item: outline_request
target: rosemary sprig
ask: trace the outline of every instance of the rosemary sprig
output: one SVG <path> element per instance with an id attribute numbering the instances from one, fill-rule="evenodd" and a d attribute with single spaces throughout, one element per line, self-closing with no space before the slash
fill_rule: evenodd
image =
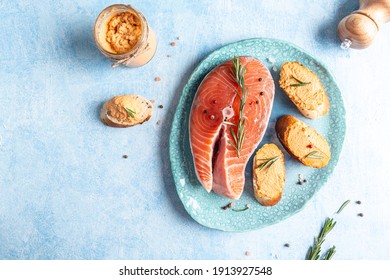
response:
<path id="1" fill-rule="evenodd" d="M 336 223 L 332 218 L 327 218 L 318 236 L 318 237 L 315 238 L 313 246 L 310 247 L 308 251 L 306 256 L 306 260 L 316 260 L 320 259 L 321 247 L 327 235 L 334 227 Z M 330 257 L 334 255 L 335 251 L 335 247 L 332 251 L 333 251 L 333 253 Z"/>
<path id="2" fill-rule="evenodd" d="M 235 133 L 232 127 L 230 127 L 230 131 L 234 140 L 234 143 L 230 141 L 228 143 L 236 149 L 238 158 L 240 157 L 241 150 L 243 146 L 245 138 L 245 120 L 243 117 L 243 113 L 247 98 L 248 94 L 248 88 L 245 87 L 245 80 L 246 66 L 242 66 L 238 57 L 233 57 L 233 68 L 230 69 L 232 77 L 239 87 L 240 91 L 236 89 L 236 93 L 240 99 L 239 116 L 238 122 L 236 126 L 237 126 L 237 130 Z M 240 93 L 241 90 L 241 95 Z"/>
<path id="3" fill-rule="evenodd" d="M 323 156 L 319 155 L 316 155 L 320 152 L 318 151 L 313 151 L 311 152 L 304 157 L 305 158 L 319 159 L 323 159 Z"/>
<path id="4" fill-rule="evenodd" d="M 297 87 L 301 86 L 305 86 L 309 84 L 311 84 L 311 82 L 304 82 L 298 79 L 292 75 L 291 76 L 294 80 L 298 82 L 297 84 L 290 84 L 290 86 Z"/>
<path id="5" fill-rule="evenodd" d="M 257 169 L 261 170 L 267 168 L 269 169 L 279 158 L 280 160 L 281 155 L 279 155 L 277 156 L 272 158 L 260 159 L 257 160 L 263 160 L 264 162 L 260 164 L 257 168 Z"/>
<path id="6" fill-rule="evenodd" d="M 130 117 L 134 118 L 135 116 L 135 112 L 129 108 L 127 107 L 125 107 L 125 109 L 130 116 Z"/>
<path id="7" fill-rule="evenodd" d="M 314 240 L 314 244 L 309 249 L 306 255 L 306 260 L 318 260 L 320 259 L 321 247 L 327 235 L 334 227 L 336 223 L 332 218 L 327 218 L 321 230 L 319 235 Z M 336 251 L 336 247 L 332 246 L 331 248 L 327 250 L 325 254 L 323 255 L 322 260 L 329 260 L 335 255 Z M 340 207 L 336 213 L 338 214 L 347 206 L 350 201 L 351 200 L 346 200 Z"/>

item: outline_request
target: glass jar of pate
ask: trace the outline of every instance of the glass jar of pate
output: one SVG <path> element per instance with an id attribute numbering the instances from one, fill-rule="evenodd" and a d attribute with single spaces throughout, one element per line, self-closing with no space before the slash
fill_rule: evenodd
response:
<path id="1" fill-rule="evenodd" d="M 96 20 L 94 28 L 94 39 L 100 51 L 107 57 L 115 61 L 112 65 L 114 67 L 121 65 L 132 67 L 139 67 L 144 65 L 150 61 L 154 55 L 157 45 L 156 38 L 146 19 L 142 13 L 129 5 L 119 4 L 115 4 L 104 9 L 99 15 Z"/>

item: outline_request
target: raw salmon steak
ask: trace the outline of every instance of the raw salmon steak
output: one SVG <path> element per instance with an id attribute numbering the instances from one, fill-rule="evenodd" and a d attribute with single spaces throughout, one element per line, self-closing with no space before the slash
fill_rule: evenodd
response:
<path id="1" fill-rule="evenodd" d="M 190 143 L 196 173 L 199 180 L 207 192 L 213 191 L 218 194 L 234 200 L 239 199 L 243 191 L 245 182 L 245 167 L 250 157 L 260 143 L 266 130 L 273 104 L 275 87 L 271 74 L 265 65 L 253 57 L 239 57 L 240 64 L 246 68 L 244 79 L 247 96 L 245 104 L 242 108 L 241 120 L 245 121 L 243 128 L 245 136 L 239 155 L 237 149 L 236 140 L 238 125 L 240 118 L 240 110 L 242 91 L 235 79 L 232 72 L 235 68 L 232 59 L 216 67 L 204 78 L 197 91 L 192 104 L 189 123 Z"/>

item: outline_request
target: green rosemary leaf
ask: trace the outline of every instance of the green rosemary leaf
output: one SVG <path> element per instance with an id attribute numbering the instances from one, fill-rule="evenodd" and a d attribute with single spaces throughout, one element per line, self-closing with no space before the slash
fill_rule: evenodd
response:
<path id="1" fill-rule="evenodd" d="M 290 84 L 290 86 L 295 87 L 305 86 L 311 83 L 309 81 L 309 83 L 295 84 Z"/>
<path id="2" fill-rule="evenodd" d="M 238 132 L 237 130 L 238 135 L 242 135 L 244 132 L 245 120 L 243 120 L 243 121 L 239 123 L 238 128 Z"/>
<path id="3" fill-rule="evenodd" d="M 298 84 L 292 84 L 289 86 L 295 86 L 293 87 L 301 86 L 305 86 L 309 84 L 311 84 L 311 82 L 304 82 L 298 79 L 292 75 L 291 76 L 294 80 L 298 82 Z"/>
<path id="4" fill-rule="evenodd" d="M 231 68 L 229 69 L 232 77 L 234 80 L 234 78 L 236 75 L 236 74 L 233 68 Z"/>
<path id="5" fill-rule="evenodd" d="M 222 122 L 227 125 L 237 126 L 238 125 L 231 122 L 227 121 L 226 121 Z"/>
<path id="6" fill-rule="evenodd" d="M 342 213 L 341 212 L 347 205 L 350 201 L 351 200 L 346 200 L 340 207 L 336 213 L 338 214 Z"/>
<path id="7" fill-rule="evenodd" d="M 250 207 L 250 206 L 251 205 L 247 204 L 246 203 L 245 208 L 237 209 L 232 208 L 232 210 L 236 212 L 240 212 L 248 210 Z"/>
<path id="8" fill-rule="evenodd" d="M 242 94 L 241 96 L 239 92 L 237 89 L 235 90 L 236 94 L 240 100 L 241 103 L 239 104 L 242 104 Z"/>
<path id="9" fill-rule="evenodd" d="M 233 128 L 231 127 L 230 126 L 230 131 L 234 140 L 237 146 L 237 137 L 235 133 L 234 132 Z"/>
<path id="10" fill-rule="evenodd" d="M 323 156 L 319 155 L 316 155 L 320 152 L 316 151 L 313 151 L 311 152 L 304 157 L 305 158 L 319 159 L 323 159 Z"/>
<path id="11" fill-rule="evenodd" d="M 227 141 L 228 144 L 232 146 L 237 150 L 237 148 L 233 142 L 229 141 Z"/>
<path id="12" fill-rule="evenodd" d="M 130 116 L 130 117 L 134 118 L 135 116 L 135 112 L 129 108 L 127 107 L 125 107 L 125 109 Z"/>
<path id="13" fill-rule="evenodd" d="M 240 152 L 242 148 L 245 140 L 246 134 L 245 136 L 245 131 L 244 133 L 243 131 L 242 136 L 239 143 L 239 146 Z"/>
<path id="14" fill-rule="evenodd" d="M 324 254 L 323 259 L 324 260 L 329 260 L 333 257 L 336 252 L 336 248 L 337 247 L 333 246 Z"/>

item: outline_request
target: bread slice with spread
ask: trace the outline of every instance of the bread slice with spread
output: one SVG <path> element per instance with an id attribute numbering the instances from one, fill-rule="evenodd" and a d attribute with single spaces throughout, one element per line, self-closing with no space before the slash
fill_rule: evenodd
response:
<path id="1" fill-rule="evenodd" d="M 150 101 L 139 95 L 131 94 L 127 95 L 115 96 L 104 104 L 101 109 L 100 114 L 100 118 L 106 125 L 114 127 L 128 127 L 143 123 L 151 118 L 153 110 L 153 105 Z"/>
<path id="2" fill-rule="evenodd" d="M 281 66 L 279 84 L 289 98 L 296 106 L 303 116 L 312 119 L 321 117 L 327 114 L 329 110 L 330 104 L 328 97 L 319 78 L 318 78 L 316 74 L 298 62 L 286 62 Z"/>
<path id="3" fill-rule="evenodd" d="M 315 168 L 320 168 L 327 165 L 331 157 L 331 153 L 330 148 L 325 138 L 319 134 L 316 130 L 300 120 L 290 115 L 286 115 L 279 118 L 276 123 L 276 130 L 278 138 L 287 151 L 298 160 L 305 165 Z"/>
<path id="4" fill-rule="evenodd" d="M 281 150 L 274 144 L 266 144 L 257 151 L 253 161 L 253 187 L 256 200 L 261 204 L 265 206 L 272 206 L 278 203 L 281 199 L 285 181 L 286 179 L 286 173 L 285 169 L 284 156 Z"/>

